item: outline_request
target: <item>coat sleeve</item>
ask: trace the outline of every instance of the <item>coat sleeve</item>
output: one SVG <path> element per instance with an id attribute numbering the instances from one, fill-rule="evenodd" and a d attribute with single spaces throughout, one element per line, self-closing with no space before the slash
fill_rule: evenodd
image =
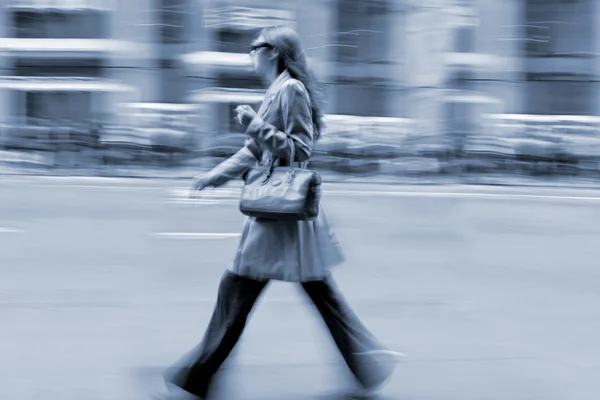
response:
<path id="1" fill-rule="evenodd" d="M 241 177 L 245 172 L 256 164 L 257 158 L 255 151 L 256 143 L 248 143 L 243 148 L 208 172 L 207 176 L 210 186 L 218 187 L 223 185 L 233 179 Z"/>
<path id="2" fill-rule="evenodd" d="M 263 147 L 278 157 L 289 160 L 291 156 L 290 136 L 294 141 L 295 147 L 295 161 L 300 162 L 306 161 L 311 156 L 314 136 L 311 107 L 308 96 L 302 84 L 294 80 L 289 80 L 281 89 L 279 105 L 282 118 L 281 118 L 284 131 L 281 131 L 274 126 L 265 122 L 260 116 L 256 115 L 246 129 L 246 133 Z"/>

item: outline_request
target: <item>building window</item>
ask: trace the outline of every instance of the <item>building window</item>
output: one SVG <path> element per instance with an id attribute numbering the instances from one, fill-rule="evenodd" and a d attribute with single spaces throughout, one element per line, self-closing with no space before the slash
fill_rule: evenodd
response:
<path id="1" fill-rule="evenodd" d="M 529 57 L 573 57 L 586 56 L 593 52 L 593 36 L 591 32 L 594 26 L 593 2 L 589 0 L 526 0 L 526 52 Z"/>
<path id="2" fill-rule="evenodd" d="M 250 2 L 242 6 L 225 5 L 228 2 L 215 1 L 216 7 L 207 8 L 203 17 L 203 22 L 207 28 L 214 30 L 217 34 L 216 51 L 232 53 L 244 53 L 248 52 L 250 44 L 258 35 L 262 28 L 275 25 L 286 25 L 294 27 L 296 16 L 294 12 L 285 8 L 290 5 L 285 2 L 257 2 L 262 4 L 257 4 Z M 265 8 L 266 4 L 274 8 Z"/>
<path id="3" fill-rule="evenodd" d="M 338 78 L 336 82 L 336 101 L 334 113 L 367 117 L 373 117 L 386 116 L 387 110 L 386 103 L 388 100 L 388 93 L 387 88 L 383 85 L 368 79 Z M 360 101 L 356 99 L 368 99 L 368 101 Z"/>
<path id="4" fill-rule="evenodd" d="M 14 32 L 13 37 L 20 38 L 54 38 L 59 39 L 63 38 L 94 39 L 108 38 L 110 34 L 109 29 L 109 21 L 110 15 L 107 11 L 90 9 L 84 10 L 41 10 L 37 9 L 27 10 L 14 9 L 12 12 L 12 25 Z"/>
<path id="5" fill-rule="evenodd" d="M 550 114 L 581 115 L 590 114 L 595 103 L 593 93 L 591 89 L 589 71 L 593 70 L 594 37 L 593 33 L 595 26 L 592 0 L 526 0 L 526 38 L 525 47 L 527 59 L 528 103 L 528 112 L 535 114 Z"/>
<path id="6" fill-rule="evenodd" d="M 15 76 L 29 76 L 62 77 L 87 77 L 94 78 L 103 76 L 104 59 L 66 59 L 44 58 L 39 59 L 33 58 L 23 58 L 15 60 L 14 73 Z"/>
<path id="7" fill-rule="evenodd" d="M 259 29 L 236 29 L 233 27 L 226 27 L 218 30 L 217 37 L 217 47 L 216 51 L 231 53 L 248 53 L 251 43 L 255 40 L 259 33 Z"/>
<path id="8" fill-rule="evenodd" d="M 387 51 L 387 13 L 387 2 L 383 0 L 373 0 L 369 1 L 357 0 L 338 0 L 337 8 L 338 16 L 336 37 L 335 42 L 337 46 L 337 62 L 354 63 L 364 63 L 379 62 L 386 59 Z"/>
<path id="9" fill-rule="evenodd" d="M 265 88 L 264 84 L 257 75 L 253 73 L 249 74 L 237 73 L 239 74 L 225 73 L 221 73 L 218 77 L 218 82 L 217 86 L 222 88 L 239 89 L 249 89 L 260 90 Z"/>
<path id="10" fill-rule="evenodd" d="M 92 121 L 94 116 L 92 105 L 92 98 L 93 94 L 89 92 L 68 92 L 26 92 L 26 115 L 31 123 L 45 124 L 51 121 L 59 121 L 63 120 L 74 121 Z"/>
<path id="11" fill-rule="evenodd" d="M 553 80 L 546 78 L 539 80 L 529 80 L 527 94 L 529 99 L 528 103 L 528 112 L 532 114 L 557 115 L 589 115 L 593 114 L 594 102 L 590 99 L 593 99 L 593 88 L 588 82 L 571 80 Z"/>
<path id="12" fill-rule="evenodd" d="M 161 0 L 160 19 L 160 34 L 162 43 L 185 43 L 188 39 L 187 28 L 188 24 L 188 20 L 190 17 L 188 0 Z"/>

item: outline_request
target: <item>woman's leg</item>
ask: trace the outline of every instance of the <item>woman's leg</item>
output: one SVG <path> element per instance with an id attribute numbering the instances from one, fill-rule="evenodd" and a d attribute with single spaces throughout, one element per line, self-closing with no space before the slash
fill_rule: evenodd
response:
<path id="1" fill-rule="evenodd" d="M 361 385 L 367 389 L 375 389 L 384 383 L 391 375 L 396 366 L 399 354 L 386 350 L 363 324 L 351 309 L 337 288 L 332 278 L 328 278 L 320 281 L 303 282 L 302 286 L 317 308 L 329 330 L 346 363 Z"/>
<path id="2" fill-rule="evenodd" d="M 202 343 L 189 353 L 178 363 L 165 372 L 165 380 L 197 396 L 203 398 L 207 395 L 212 378 L 226 359 L 238 341 L 244 329 L 248 317 L 255 303 L 268 281 L 259 281 L 242 277 L 227 270 L 220 283 L 217 302 Z"/>

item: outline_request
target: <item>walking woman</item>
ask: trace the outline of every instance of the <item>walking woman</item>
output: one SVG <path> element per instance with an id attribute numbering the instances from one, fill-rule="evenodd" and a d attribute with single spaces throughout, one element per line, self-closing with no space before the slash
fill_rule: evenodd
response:
<path id="1" fill-rule="evenodd" d="M 173 398 L 206 399 L 214 376 L 239 340 L 254 304 L 270 280 L 298 282 L 317 308 L 350 370 L 359 384 L 360 391 L 366 394 L 377 390 L 389 379 L 396 365 L 398 354 L 385 349 L 363 325 L 350 309 L 336 287 L 330 275 L 330 268 L 344 261 L 342 251 L 322 211 L 314 221 L 267 220 L 249 217 L 246 222 L 239 247 L 232 266 L 221 279 L 216 305 L 202 343 L 165 373 L 166 384 L 181 395 Z M 238 106 L 236 116 L 249 138 L 242 149 L 206 174 L 196 178 L 192 186 L 193 191 L 220 186 L 232 179 L 241 177 L 247 170 L 257 164 L 269 164 L 275 156 L 281 166 L 291 162 L 302 163 L 310 158 L 314 143 L 319 139 L 323 125 L 323 117 L 315 81 L 309 73 L 306 58 L 296 32 L 287 26 L 275 26 L 264 29 L 251 47 L 251 56 L 255 71 L 270 85 L 260 109 L 256 112 L 249 106 Z M 292 152 L 289 137 L 295 143 L 295 160 L 290 160 Z"/>

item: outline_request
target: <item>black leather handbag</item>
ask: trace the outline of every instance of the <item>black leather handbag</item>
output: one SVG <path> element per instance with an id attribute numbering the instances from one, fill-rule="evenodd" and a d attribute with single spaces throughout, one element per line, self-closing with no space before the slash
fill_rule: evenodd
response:
<path id="1" fill-rule="evenodd" d="M 320 174 L 307 168 L 307 162 L 303 163 L 303 167 L 295 167 L 294 163 L 295 153 L 295 143 L 290 136 L 291 146 L 291 158 L 288 166 L 275 165 L 276 157 L 272 157 L 269 165 L 254 167 L 247 171 L 244 177 L 245 184 L 242 190 L 239 206 L 241 212 L 245 215 L 262 219 L 281 220 L 298 220 L 309 221 L 315 219 L 318 215 L 321 196 L 321 188 L 322 180 Z"/>

